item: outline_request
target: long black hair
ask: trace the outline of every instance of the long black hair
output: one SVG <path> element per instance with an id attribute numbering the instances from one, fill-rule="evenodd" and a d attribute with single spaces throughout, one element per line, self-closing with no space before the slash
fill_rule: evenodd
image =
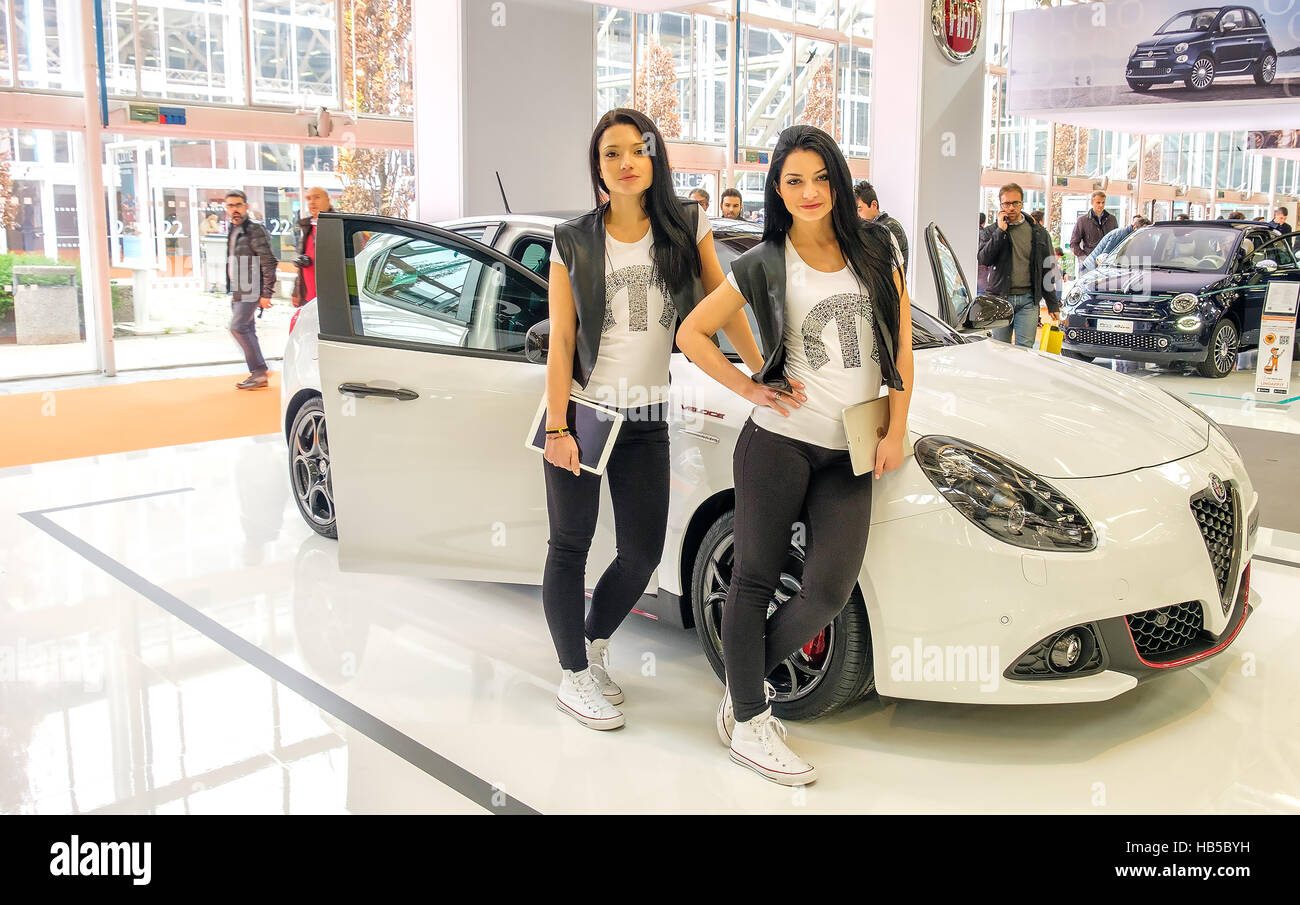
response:
<path id="1" fill-rule="evenodd" d="M 695 235 L 681 202 L 674 193 L 666 145 L 656 125 L 641 112 L 627 108 L 615 108 L 603 114 L 590 137 L 589 161 L 592 186 L 597 205 L 603 205 L 611 194 L 600 173 L 600 141 L 605 131 L 616 125 L 629 125 L 641 134 L 652 162 L 652 179 L 650 187 L 642 194 L 642 206 L 650 220 L 653 241 L 652 256 L 657 270 L 673 290 L 680 290 L 689 285 L 692 278 L 700 275 L 702 266 Z"/>
<path id="2" fill-rule="evenodd" d="M 786 160 L 796 150 L 810 150 L 821 157 L 827 170 L 832 196 L 831 225 L 846 263 L 867 289 L 874 309 L 879 311 L 897 350 L 899 327 L 899 293 L 892 276 L 896 267 L 890 233 L 885 226 L 859 218 L 856 207 L 856 198 L 847 163 L 835 141 L 825 132 L 813 126 L 801 124 L 786 128 L 779 134 L 765 183 L 765 220 L 763 240 L 779 243 L 782 247 L 794 220 L 777 188 Z"/>

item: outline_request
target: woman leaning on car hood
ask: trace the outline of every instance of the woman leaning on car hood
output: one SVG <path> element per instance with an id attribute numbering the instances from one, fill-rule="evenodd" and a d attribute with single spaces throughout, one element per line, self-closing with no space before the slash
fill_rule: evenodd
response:
<path id="1" fill-rule="evenodd" d="M 913 374 L 910 310 L 898 247 L 887 228 L 859 220 L 847 164 L 834 140 L 819 128 L 799 124 L 780 133 L 766 180 L 764 240 L 734 261 L 730 278 L 704 299 L 678 330 L 678 347 L 709 376 L 755 405 L 732 455 L 736 498 L 734 576 L 723 611 L 724 656 L 728 686 L 714 723 L 732 761 L 782 785 L 804 785 L 816 779 L 816 770 L 785 746 L 784 729 L 771 712 L 764 677 L 831 622 L 846 605 L 864 561 L 870 522 L 873 479 L 902 465 Z M 854 475 L 841 415 L 843 408 L 878 398 L 882 383 L 889 388 L 890 428 L 877 449 L 874 474 Z M 769 355 L 751 379 L 731 364 L 710 339 L 748 303 L 753 307 Z M 799 594 L 767 617 L 794 523 L 807 511 L 804 581 Z"/>

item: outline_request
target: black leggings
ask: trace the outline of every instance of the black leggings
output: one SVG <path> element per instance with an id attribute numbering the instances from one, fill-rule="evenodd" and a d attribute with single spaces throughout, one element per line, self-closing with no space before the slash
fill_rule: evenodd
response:
<path id="1" fill-rule="evenodd" d="M 601 476 L 584 471 L 579 476 L 544 461 L 550 536 L 542 589 L 544 611 L 561 666 L 566 670 L 579 671 L 588 668 L 584 639 L 608 639 L 642 595 L 661 558 L 667 526 L 670 461 L 668 431 L 662 408 L 650 406 L 623 412 L 630 418 L 623 423 L 606 467 L 614 513 L 617 554 L 596 585 L 584 624 L 586 563 L 599 512 Z M 658 420 L 642 420 L 647 413 Z"/>
<path id="2" fill-rule="evenodd" d="M 864 559 L 870 524 L 873 475 L 854 476 L 847 450 L 833 450 L 798 441 L 759 427 L 750 419 L 743 427 L 732 458 L 736 491 L 734 567 L 723 615 L 724 660 L 737 721 L 746 721 L 766 710 L 763 679 L 829 624 L 847 603 Z M 793 525 L 802 520 L 806 544 L 801 591 L 767 617 L 791 538 Z"/>

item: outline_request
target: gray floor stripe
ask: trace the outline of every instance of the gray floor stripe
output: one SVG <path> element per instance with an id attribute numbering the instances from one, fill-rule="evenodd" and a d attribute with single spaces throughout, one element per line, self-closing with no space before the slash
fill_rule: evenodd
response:
<path id="1" fill-rule="evenodd" d="M 47 513 L 180 492 L 176 490 L 18 514 L 23 518 L 122 583 L 202 633 L 241 659 L 305 698 L 489 812 L 499 814 L 538 814 L 531 807 L 498 791 L 490 784 L 314 681 L 141 576 L 48 518 Z M 494 796 L 505 799 L 501 806 L 491 803 Z"/>

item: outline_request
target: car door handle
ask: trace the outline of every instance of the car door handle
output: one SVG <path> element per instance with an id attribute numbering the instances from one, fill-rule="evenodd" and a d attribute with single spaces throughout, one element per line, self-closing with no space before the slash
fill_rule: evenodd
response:
<path id="1" fill-rule="evenodd" d="M 399 388 L 395 389 L 389 388 L 372 387 L 364 384 L 352 383 L 343 383 L 338 386 L 338 390 L 341 394 L 362 397 L 375 397 L 392 398 L 402 401 L 410 401 L 419 398 L 416 392 L 406 389 Z"/>

